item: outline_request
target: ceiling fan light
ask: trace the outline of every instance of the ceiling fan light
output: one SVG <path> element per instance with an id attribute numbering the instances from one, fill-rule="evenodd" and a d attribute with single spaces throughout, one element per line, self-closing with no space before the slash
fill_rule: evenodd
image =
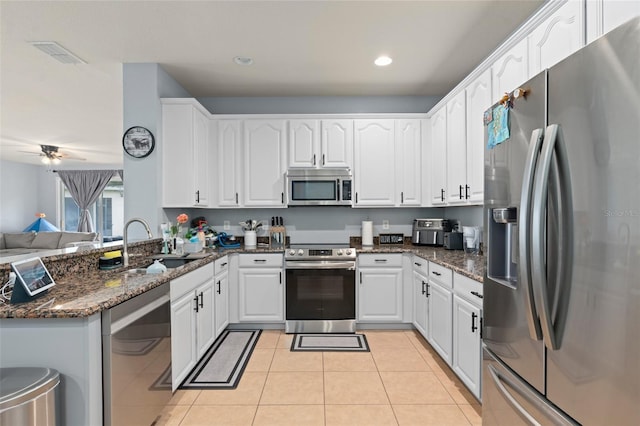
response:
<path id="1" fill-rule="evenodd" d="M 61 160 L 60 159 L 56 157 L 57 158 L 54 158 L 50 161 L 54 164 L 60 164 Z"/>
<path id="2" fill-rule="evenodd" d="M 41 162 L 44 164 L 50 164 L 51 160 L 48 157 L 44 156 L 43 158 L 42 156 Z"/>

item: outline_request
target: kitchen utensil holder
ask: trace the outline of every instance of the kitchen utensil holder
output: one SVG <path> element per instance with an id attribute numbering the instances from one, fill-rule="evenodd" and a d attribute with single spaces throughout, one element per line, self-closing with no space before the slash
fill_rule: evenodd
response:
<path id="1" fill-rule="evenodd" d="M 284 226 L 271 226 L 269 230 L 269 249 L 281 248 L 285 248 L 286 238 L 286 230 Z"/>

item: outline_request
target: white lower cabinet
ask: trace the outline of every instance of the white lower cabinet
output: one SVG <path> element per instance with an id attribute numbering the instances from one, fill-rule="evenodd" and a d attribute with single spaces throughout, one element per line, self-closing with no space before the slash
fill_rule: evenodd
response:
<path id="1" fill-rule="evenodd" d="M 215 337 L 217 338 L 225 329 L 229 323 L 229 261 L 228 256 L 225 256 L 215 261 L 214 297 L 215 303 L 214 323 L 215 329 Z"/>
<path id="2" fill-rule="evenodd" d="M 171 305 L 171 332 L 172 374 L 172 390 L 176 389 L 215 339 L 214 318 L 214 276 L 213 262 L 177 278 L 170 283 Z"/>
<path id="3" fill-rule="evenodd" d="M 365 321 L 402 322 L 403 318 L 403 281 L 402 254 L 361 254 L 358 259 L 358 321 Z"/>
<path id="4" fill-rule="evenodd" d="M 458 274 L 454 274 L 453 323 L 453 362 L 452 367 L 454 371 L 476 398 L 481 399 L 482 327 L 482 284 Z"/>
<path id="5" fill-rule="evenodd" d="M 448 364 L 452 365 L 452 291 L 446 288 L 431 279 L 427 287 L 428 307 L 429 341 L 433 347 Z"/>
<path id="6" fill-rule="evenodd" d="M 417 271 L 413 271 L 413 311 L 414 315 L 413 320 L 413 324 L 418 331 L 428 340 L 428 304 L 427 291 L 428 279 L 423 275 Z"/>
<path id="7" fill-rule="evenodd" d="M 282 266 L 282 254 L 239 254 L 238 290 L 238 318 L 240 322 L 279 322 L 284 320 L 284 276 Z"/>

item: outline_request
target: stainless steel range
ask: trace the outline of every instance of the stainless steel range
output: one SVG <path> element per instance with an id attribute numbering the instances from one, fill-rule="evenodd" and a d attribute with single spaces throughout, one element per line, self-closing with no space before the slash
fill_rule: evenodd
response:
<path id="1" fill-rule="evenodd" d="M 292 245 L 285 253 L 286 285 L 286 333 L 354 333 L 356 328 L 355 276 L 356 260 L 356 249 L 343 245 L 327 245 L 306 244 L 302 245 Z"/>

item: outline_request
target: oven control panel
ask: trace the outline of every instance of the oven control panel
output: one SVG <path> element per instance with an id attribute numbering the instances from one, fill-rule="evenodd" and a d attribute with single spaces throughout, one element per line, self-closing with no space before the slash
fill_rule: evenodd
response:
<path id="1" fill-rule="evenodd" d="M 356 249 L 352 248 L 291 248 L 285 252 L 285 259 L 302 259 L 315 260 L 338 259 L 356 259 Z"/>

